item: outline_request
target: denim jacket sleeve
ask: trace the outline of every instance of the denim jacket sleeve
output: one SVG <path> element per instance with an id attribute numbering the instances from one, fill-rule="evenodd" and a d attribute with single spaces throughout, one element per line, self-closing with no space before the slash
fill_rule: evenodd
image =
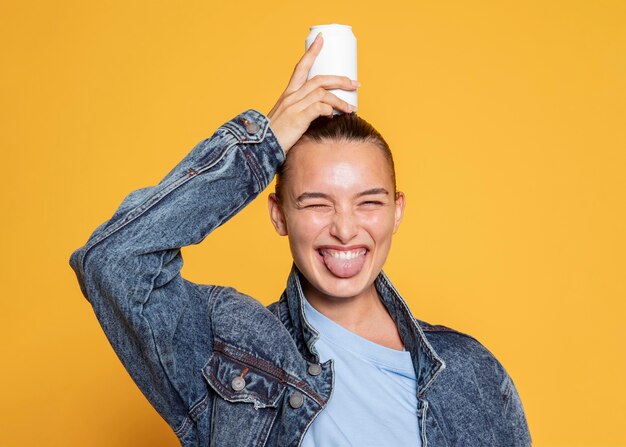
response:
<path id="1" fill-rule="evenodd" d="M 194 284 L 181 277 L 182 260 L 180 247 L 200 243 L 209 233 L 232 217 L 256 197 L 271 181 L 284 159 L 284 153 L 270 127 L 268 118 L 255 110 L 248 110 L 220 127 L 211 138 L 201 142 L 155 186 L 139 189 L 128 195 L 111 218 L 96 229 L 85 245 L 71 254 L 70 263 L 76 274 L 82 292 L 92 305 L 99 321 L 120 359 L 146 397 L 180 437 L 196 417 L 208 407 L 206 385 L 202 382 L 201 370 L 212 351 L 210 303 L 218 287 Z"/>

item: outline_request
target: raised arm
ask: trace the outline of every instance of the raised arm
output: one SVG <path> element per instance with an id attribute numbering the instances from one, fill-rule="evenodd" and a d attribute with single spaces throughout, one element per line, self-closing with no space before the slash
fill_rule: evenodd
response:
<path id="1" fill-rule="evenodd" d="M 211 301 L 221 288 L 191 283 L 180 276 L 182 266 L 181 247 L 201 242 L 208 234 L 246 206 L 269 184 L 289 149 L 306 129 L 312 120 L 323 114 L 332 113 L 332 107 L 349 112 L 349 106 L 331 93 L 319 91 L 329 88 L 355 88 L 346 77 L 322 77 L 306 81 L 306 75 L 322 44 L 320 39 L 301 59 L 286 90 L 268 116 L 254 110 L 248 110 L 220 127 L 211 138 L 201 142 L 155 186 L 137 190 L 127 196 L 112 217 L 97 228 L 84 246 L 71 253 L 70 264 L 76 273 L 81 290 L 92 306 L 108 338 L 124 365 L 147 398 L 173 429 L 185 445 L 195 445 L 200 441 L 189 427 L 199 423 L 210 424 L 210 392 L 202 377 L 202 368 L 212 351 L 211 322 Z"/>
<path id="2" fill-rule="evenodd" d="M 201 369 L 211 353 L 211 330 L 210 301 L 216 288 L 194 284 L 181 277 L 182 260 L 180 248 L 203 240 L 205 236 L 239 211 L 256 196 L 271 180 L 284 155 L 263 114 L 250 110 L 225 124 L 210 138 L 197 145 L 158 185 L 134 191 L 126 197 L 111 219 L 98 227 L 86 244 L 71 255 L 70 263 L 77 275 L 82 292 L 90 302 L 110 342 L 126 368 L 151 403 L 176 432 L 183 429 L 195 403 L 202 401 L 208 392 L 202 380 Z"/>

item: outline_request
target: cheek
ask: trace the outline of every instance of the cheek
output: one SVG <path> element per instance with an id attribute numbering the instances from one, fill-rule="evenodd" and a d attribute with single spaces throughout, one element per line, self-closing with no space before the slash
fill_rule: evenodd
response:
<path id="1" fill-rule="evenodd" d="M 372 213 L 362 219 L 363 226 L 374 239 L 382 239 L 393 234 L 395 225 L 395 221 L 394 214 L 385 212 L 386 213 Z"/>
<path id="2" fill-rule="evenodd" d="M 328 226 L 328 218 L 317 214 L 311 214 L 306 216 L 299 216 L 296 218 L 287 219 L 288 234 L 291 246 L 295 248 L 305 248 L 314 244 L 316 240 L 323 232 L 324 228 Z"/>
<path id="3" fill-rule="evenodd" d="M 329 219 L 327 215 L 320 213 L 308 213 L 305 215 L 297 216 L 297 218 L 292 218 L 287 220 L 287 226 L 291 234 L 297 235 L 298 239 L 314 239 L 329 223 Z"/>

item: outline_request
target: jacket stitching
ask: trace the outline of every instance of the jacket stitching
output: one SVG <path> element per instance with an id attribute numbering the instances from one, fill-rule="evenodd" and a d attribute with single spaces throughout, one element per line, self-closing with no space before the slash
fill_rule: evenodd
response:
<path id="1" fill-rule="evenodd" d="M 287 373 L 268 362 L 238 349 L 221 341 L 216 340 L 214 349 L 227 355 L 232 353 L 228 351 L 235 351 L 235 354 L 242 360 L 249 364 L 259 367 L 260 370 L 265 371 L 285 383 L 287 383 Z"/>
<path id="2" fill-rule="evenodd" d="M 427 412 L 429 405 L 428 401 L 424 400 L 424 407 L 422 413 L 422 421 L 421 434 L 423 446 L 421 447 L 427 447 L 428 443 L 426 435 L 426 422 Z"/>
<path id="3" fill-rule="evenodd" d="M 244 156 L 254 175 L 256 181 L 258 189 L 261 190 L 262 186 L 265 182 L 265 178 L 262 175 L 262 171 L 255 156 L 251 152 L 248 147 L 244 145 L 242 149 Z"/>
<path id="4" fill-rule="evenodd" d="M 208 393 L 203 399 L 192 407 L 185 419 L 177 429 L 175 429 L 175 433 L 177 436 L 181 436 L 185 434 L 191 426 L 191 421 L 197 421 L 198 416 L 208 409 L 209 397 Z"/>
<path id="5" fill-rule="evenodd" d="M 208 407 L 208 401 L 209 403 L 208 395 L 208 393 L 199 404 L 198 404 L 191 410 L 190 415 L 193 420 L 196 421 L 199 415 L 203 413 Z"/>
<path id="6" fill-rule="evenodd" d="M 184 436 L 191 426 L 191 418 L 187 415 L 184 420 L 180 426 L 174 430 L 175 435 L 178 437 Z"/>
<path id="7" fill-rule="evenodd" d="M 266 418 L 267 419 L 260 433 L 258 440 L 257 446 L 261 447 L 266 445 L 268 436 L 271 428 L 272 427 L 277 415 L 277 410 L 273 408 L 268 410 L 268 411 L 271 416 Z"/>

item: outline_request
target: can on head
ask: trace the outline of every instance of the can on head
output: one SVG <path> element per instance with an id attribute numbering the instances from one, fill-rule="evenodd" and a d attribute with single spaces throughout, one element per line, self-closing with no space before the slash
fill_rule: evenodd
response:
<path id="1" fill-rule="evenodd" d="M 307 80 L 317 75 L 333 75 L 346 76 L 353 80 L 357 80 L 357 46 L 356 39 L 352 31 L 352 27 L 347 25 L 331 24 L 324 25 L 312 26 L 305 43 L 305 49 L 308 50 L 317 35 L 322 32 L 324 43 L 321 51 L 314 62 L 309 72 Z M 356 90 L 352 91 L 337 89 L 330 89 L 329 91 L 350 104 L 357 108 L 358 106 Z M 332 113 L 337 114 L 342 113 L 336 110 Z"/>

